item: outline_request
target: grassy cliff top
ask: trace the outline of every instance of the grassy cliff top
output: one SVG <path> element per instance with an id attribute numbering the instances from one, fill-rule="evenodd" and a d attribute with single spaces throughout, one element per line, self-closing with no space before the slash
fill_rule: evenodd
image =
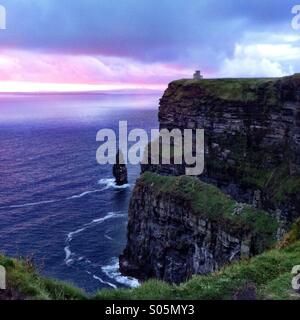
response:
<path id="1" fill-rule="evenodd" d="M 220 191 L 217 187 L 205 183 L 194 177 L 186 176 L 177 177 L 171 176 L 162 176 L 149 172 L 145 172 L 137 182 L 137 188 L 146 186 L 159 196 L 166 194 L 176 200 L 178 200 L 183 204 L 190 207 L 193 214 L 210 220 L 222 225 L 234 233 L 246 232 L 250 232 L 259 238 L 262 246 L 267 246 L 273 243 L 275 239 L 274 237 L 278 226 L 277 221 L 264 211 L 255 209 L 249 205 L 243 204 L 239 204 L 231 198 Z"/>
<path id="2" fill-rule="evenodd" d="M 279 83 L 282 82 L 287 83 L 287 82 L 296 80 L 297 82 L 300 78 L 300 74 L 296 74 L 292 76 L 281 78 L 231 78 L 209 79 L 196 80 L 190 79 L 182 79 L 171 82 L 165 94 L 165 97 L 169 97 L 173 96 L 174 100 L 180 101 L 180 99 L 190 97 L 197 98 L 201 97 L 205 99 L 212 98 L 216 98 L 225 101 L 234 101 L 232 102 L 240 101 L 245 103 L 258 102 L 268 106 L 277 106 L 280 101 Z"/>
<path id="3" fill-rule="evenodd" d="M 190 85 L 194 84 L 199 85 L 204 84 L 220 86 L 231 84 L 250 86 L 254 86 L 262 84 L 268 82 L 275 82 L 279 80 L 281 78 L 276 77 L 276 78 L 267 77 L 265 78 L 204 78 L 199 80 L 191 79 L 181 79 L 173 81 L 172 83 L 179 85 Z"/>
<path id="4" fill-rule="evenodd" d="M 170 84 L 171 89 L 175 87 L 186 93 L 193 91 L 194 97 L 200 96 L 217 98 L 221 100 L 228 101 L 256 102 L 259 98 L 261 88 L 264 88 L 264 94 L 268 95 L 272 103 L 277 103 L 277 93 L 275 89 L 275 85 L 278 79 L 274 78 L 249 78 L 231 79 L 206 79 L 200 80 L 184 79 L 175 81 Z"/>

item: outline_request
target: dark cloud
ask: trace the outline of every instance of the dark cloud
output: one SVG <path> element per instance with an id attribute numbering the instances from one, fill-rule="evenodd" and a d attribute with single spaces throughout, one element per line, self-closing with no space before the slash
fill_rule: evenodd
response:
<path id="1" fill-rule="evenodd" d="M 225 0 L 73 0 L 0 0 L 7 10 L 8 28 L 5 32 L 0 32 L 0 47 L 9 47 L 77 54 L 94 54 L 124 57 L 130 57 L 144 61 L 183 61 L 188 59 L 193 62 L 200 63 L 205 62 L 208 68 L 212 68 L 225 57 L 233 54 L 234 44 L 247 32 L 251 31 L 286 30 L 290 27 L 291 9 L 295 1 L 289 0 Z"/>

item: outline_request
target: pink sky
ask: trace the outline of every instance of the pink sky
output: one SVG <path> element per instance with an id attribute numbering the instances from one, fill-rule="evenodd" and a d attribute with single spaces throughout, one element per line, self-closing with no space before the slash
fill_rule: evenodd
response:
<path id="1" fill-rule="evenodd" d="M 191 76 L 193 71 L 171 64 L 139 62 L 133 59 L 83 55 L 71 55 L 42 53 L 37 51 L 13 50 L 6 50 L 2 49 L 0 52 L 0 92 L 25 92 L 48 91 L 78 91 L 101 90 L 128 89 L 148 89 L 161 90 L 165 89 L 168 83 L 174 79 L 187 77 Z"/>
<path id="2" fill-rule="evenodd" d="M 1 4 L 7 13 L 6 29 L 0 30 L 0 91 L 73 91 L 106 89 L 135 88 L 165 89 L 170 81 L 181 78 L 191 78 L 195 69 L 201 69 L 205 77 L 277 77 L 292 74 L 300 71 L 300 38 L 299 31 L 292 27 L 291 23 L 296 16 L 291 12 L 296 0 L 254 0 L 248 1 L 192 0 L 186 1 L 178 0 L 151 1 L 85 0 L 0 0 Z M 272 2 L 271 10 L 268 2 Z"/>

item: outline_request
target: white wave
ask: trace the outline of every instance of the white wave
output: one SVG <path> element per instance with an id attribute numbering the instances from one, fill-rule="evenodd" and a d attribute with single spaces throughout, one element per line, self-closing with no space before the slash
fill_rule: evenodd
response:
<path id="1" fill-rule="evenodd" d="M 109 282 L 104 281 L 104 280 L 99 277 L 95 275 L 93 275 L 93 278 L 99 281 L 103 284 L 106 284 L 110 286 L 115 289 L 117 289 L 117 286 Z"/>
<path id="2" fill-rule="evenodd" d="M 72 253 L 69 246 L 66 246 L 64 249 L 66 255 L 65 259 L 65 263 L 69 266 L 74 260 L 71 258 L 72 254 Z"/>
<path id="3" fill-rule="evenodd" d="M 69 259 L 72 253 L 71 252 L 69 246 L 66 246 L 64 249 L 64 250 L 66 254 L 66 260 Z"/>
<path id="4" fill-rule="evenodd" d="M 138 280 L 134 278 L 130 277 L 123 276 L 120 272 L 119 267 L 119 263 L 117 258 L 113 259 L 113 260 L 111 265 L 104 266 L 101 268 L 104 273 L 110 278 L 114 280 L 118 283 L 122 284 L 128 287 L 135 288 L 140 286 L 140 284 Z"/>
<path id="5" fill-rule="evenodd" d="M 130 187 L 130 184 L 126 184 L 121 186 L 117 186 L 115 180 L 116 179 L 102 179 L 98 181 L 98 184 L 103 185 L 104 185 L 104 188 L 100 189 L 86 191 L 79 194 L 78 194 L 65 198 L 65 200 L 69 200 L 81 198 L 87 195 L 104 191 L 111 188 L 114 189 L 125 189 Z M 37 202 L 28 203 L 17 205 L 13 205 L 0 207 L 0 209 L 8 209 L 19 208 L 28 207 L 57 202 L 63 201 L 60 199 L 56 199 L 58 200 L 49 200 Z"/>
<path id="6" fill-rule="evenodd" d="M 113 238 L 107 235 L 104 235 L 105 238 L 111 241 L 113 241 Z"/>
<path id="7" fill-rule="evenodd" d="M 46 200 L 48 201 L 44 201 L 29 203 L 27 203 L 19 205 L 15 205 L 0 207 L 0 209 L 17 208 L 21 208 L 26 207 L 35 206 L 43 204 L 47 204 L 57 202 L 61 200 Z"/>
<path id="8" fill-rule="evenodd" d="M 104 217 L 92 220 L 92 222 L 88 224 L 87 225 L 87 226 L 91 226 L 93 224 L 98 224 L 103 222 L 109 219 L 118 218 L 124 217 L 126 215 L 119 212 L 111 212 L 109 213 Z"/>
<path id="9" fill-rule="evenodd" d="M 73 239 L 73 236 L 79 234 L 83 232 L 87 229 L 95 225 L 96 224 L 100 224 L 107 220 L 115 218 L 120 218 L 125 216 L 126 215 L 119 212 L 109 212 L 106 216 L 96 219 L 93 220 L 89 223 L 84 224 L 81 228 L 78 229 L 67 234 L 66 243 L 66 245 L 64 249 L 65 253 L 65 257 L 64 262 L 65 260 L 66 265 L 70 265 L 74 260 L 73 258 L 77 255 L 75 253 L 71 251 L 71 243 Z"/>
<path id="10" fill-rule="evenodd" d="M 72 252 L 70 246 L 70 244 L 73 239 L 73 235 L 78 234 L 84 231 L 87 228 L 81 228 L 77 230 L 69 233 L 67 236 L 66 243 L 67 244 L 64 248 L 65 254 L 65 258 L 64 260 L 66 265 L 69 266 L 74 262 L 74 259 L 70 257 L 75 257 L 75 253 Z"/>
<path id="11" fill-rule="evenodd" d="M 65 200 L 69 200 L 81 198 L 87 195 L 101 192 L 110 188 L 121 189 L 123 189 L 129 187 L 129 185 L 120 186 L 116 186 L 114 179 L 102 179 L 105 180 L 112 180 L 112 181 L 104 183 L 102 183 L 106 185 L 104 188 L 100 189 L 86 191 L 79 194 L 78 194 L 65 198 Z M 58 200 L 49 200 L 36 202 L 28 203 L 17 205 L 4 206 L 0 207 L 0 209 L 8 209 L 19 208 L 35 206 L 45 204 L 53 203 L 63 201 L 60 199 L 56 199 Z"/>
<path id="12" fill-rule="evenodd" d="M 130 187 L 130 184 L 125 184 L 121 186 L 116 185 L 115 179 L 111 178 L 107 178 L 105 179 L 100 179 L 98 182 L 98 184 L 103 185 L 105 186 L 104 190 L 112 188 L 115 189 L 125 189 Z"/>
<path id="13" fill-rule="evenodd" d="M 69 233 L 67 236 L 67 240 L 68 242 L 72 241 L 73 237 L 73 235 L 83 232 L 86 228 L 81 228 L 77 230 Z"/>
<path id="14" fill-rule="evenodd" d="M 86 191 L 80 194 L 71 196 L 65 199 L 69 200 L 74 199 L 81 198 L 87 195 L 100 192 L 106 190 L 104 189 L 100 189 L 96 190 Z"/>

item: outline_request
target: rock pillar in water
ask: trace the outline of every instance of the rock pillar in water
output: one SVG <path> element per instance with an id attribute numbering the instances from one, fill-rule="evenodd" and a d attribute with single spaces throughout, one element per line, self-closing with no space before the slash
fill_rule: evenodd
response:
<path id="1" fill-rule="evenodd" d="M 113 167 L 113 174 L 115 178 L 116 184 L 119 186 L 121 186 L 128 183 L 127 167 L 126 166 L 124 163 L 124 159 L 123 154 L 121 150 L 119 150 L 116 156 L 116 163 Z"/>

